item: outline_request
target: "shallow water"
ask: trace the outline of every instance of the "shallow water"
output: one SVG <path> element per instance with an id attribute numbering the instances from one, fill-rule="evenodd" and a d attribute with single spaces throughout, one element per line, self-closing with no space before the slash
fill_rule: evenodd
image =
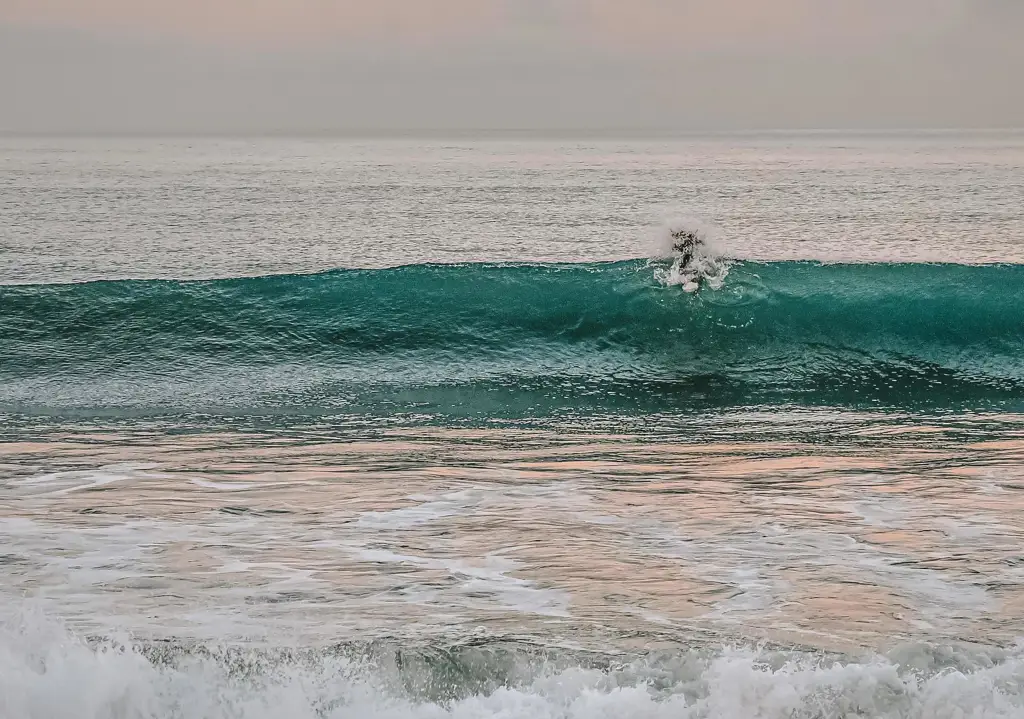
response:
<path id="1" fill-rule="evenodd" d="M 5 139 L 0 168 L 4 286 L 0 286 L 0 715 L 15 717 L 1013 717 L 1024 716 L 1024 359 L 1024 302 L 1017 276 L 1024 258 L 1024 138 L 1015 134 L 697 138 L 669 143 L 389 143 Z M 664 216 L 699 213 L 717 227 L 716 244 L 732 262 L 720 286 L 691 294 L 659 280 L 660 261 L 614 259 L 651 256 Z M 193 283 L 176 281 L 452 261 L 491 263 Z"/>

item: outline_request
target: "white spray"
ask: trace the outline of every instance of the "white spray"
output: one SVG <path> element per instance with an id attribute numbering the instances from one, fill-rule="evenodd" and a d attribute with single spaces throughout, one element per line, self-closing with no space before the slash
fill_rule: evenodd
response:
<path id="1" fill-rule="evenodd" d="M 652 238 L 650 255 L 653 259 L 668 260 L 672 263 L 667 267 L 658 267 L 655 272 L 656 280 L 667 286 L 679 286 L 688 292 L 695 292 L 704 285 L 714 289 L 720 288 L 728 272 L 730 263 L 722 254 L 719 232 L 714 226 L 696 218 L 682 217 L 669 220 L 660 226 Z"/>

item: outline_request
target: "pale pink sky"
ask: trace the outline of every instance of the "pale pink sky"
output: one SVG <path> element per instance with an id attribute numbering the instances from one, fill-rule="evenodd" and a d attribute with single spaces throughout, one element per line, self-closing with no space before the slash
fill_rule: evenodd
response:
<path id="1" fill-rule="evenodd" d="M 765 128 L 1024 127 L 1024 94 L 1019 90 L 1024 57 L 1024 0 L 0 0 L 0 130 L 64 131 L 327 132 L 352 130 L 565 128 L 750 129 Z"/>
<path id="2" fill-rule="evenodd" d="M 0 0 L 0 21 L 134 34 L 174 35 L 196 41 L 290 45 L 337 40 L 413 40 L 425 43 L 446 43 L 454 37 L 500 35 L 526 25 L 576 41 L 647 47 L 659 42 L 708 47 L 733 46 L 741 42 L 763 47 L 790 43 L 889 42 L 910 36 L 930 36 L 949 31 L 972 0 Z"/>
<path id="3" fill-rule="evenodd" d="M 0 19 L 43 26 L 66 27 L 104 31 L 177 35 L 200 41 L 227 41 L 297 43 L 335 38 L 398 36 L 441 40 L 447 35 L 486 27 L 498 21 L 498 6 L 485 0 L 371 0 L 0 0 Z"/>

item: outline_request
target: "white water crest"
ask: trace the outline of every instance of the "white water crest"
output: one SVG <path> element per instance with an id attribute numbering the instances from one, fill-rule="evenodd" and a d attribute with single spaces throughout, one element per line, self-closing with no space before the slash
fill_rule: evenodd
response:
<path id="1" fill-rule="evenodd" d="M 743 649 L 692 649 L 597 663 L 565 653 L 560 662 L 535 651 L 537 646 L 508 644 L 493 650 L 484 645 L 357 654 L 336 648 L 296 650 L 161 643 L 144 645 L 125 640 L 84 640 L 35 609 L 11 616 L 0 628 L 0 716 L 18 719 L 341 719 L 345 718 L 424 719 L 500 717 L 504 719 L 716 719 L 871 718 L 900 719 L 1006 718 L 1024 716 L 1024 646 L 1015 650 L 914 646 L 856 662 L 810 652 Z"/>

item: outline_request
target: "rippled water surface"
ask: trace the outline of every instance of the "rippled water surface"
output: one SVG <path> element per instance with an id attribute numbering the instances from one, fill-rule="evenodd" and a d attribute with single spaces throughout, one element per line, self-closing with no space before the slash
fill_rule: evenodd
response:
<path id="1" fill-rule="evenodd" d="M 1024 219 L 1019 211 L 1024 190 L 1024 132 L 1017 133 L 720 136 L 671 141 L 436 141 L 0 139 L 0 243 L 5 253 L 0 279 L 9 282 L 48 282 L 120 277 L 223 277 L 430 262 L 608 260 L 647 255 L 651 228 L 667 217 L 696 215 L 719 226 L 733 255 L 766 260 L 792 259 L 910 261 L 1024 262 Z"/>
<path id="2" fill-rule="evenodd" d="M 283 634 L 287 638 L 373 637 L 378 631 L 453 634 L 482 630 L 601 643 L 638 636 L 745 635 L 834 647 L 884 647 L 901 638 L 951 639 L 969 637 L 1014 641 L 1024 607 L 1023 480 L 1014 468 L 1024 459 L 1024 417 L 969 417 L 922 423 L 882 416 L 799 412 L 786 417 L 748 413 L 697 419 L 658 433 L 557 432 L 549 430 L 430 429 L 334 432 L 325 428 L 281 435 L 239 432 L 177 436 L 148 432 L 84 433 L 4 445 L 7 586 L 60 601 L 82 627 L 126 628 L 149 635 Z"/>

